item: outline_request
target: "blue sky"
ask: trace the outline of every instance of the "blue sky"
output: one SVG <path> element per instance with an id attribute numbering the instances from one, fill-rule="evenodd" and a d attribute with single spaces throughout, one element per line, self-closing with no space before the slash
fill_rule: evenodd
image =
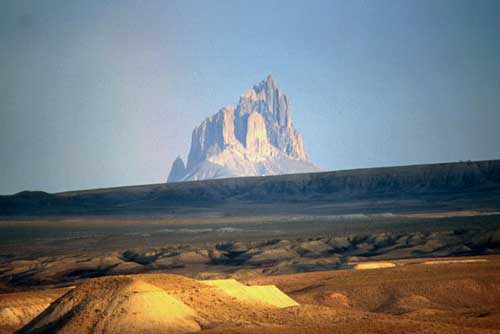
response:
<path id="1" fill-rule="evenodd" d="M 162 182 L 166 179 L 172 162 L 178 154 L 187 155 L 193 128 L 224 105 L 237 103 L 240 94 L 270 74 L 290 98 L 293 123 L 302 133 L 310 159 L 325 170 L 438 162 L 500 158 L 500 2 L 496 1 L 212 1 L 7 1 L 0 2 L 0 193 L 7 194 L 27 189 L 54 191 Z"/>

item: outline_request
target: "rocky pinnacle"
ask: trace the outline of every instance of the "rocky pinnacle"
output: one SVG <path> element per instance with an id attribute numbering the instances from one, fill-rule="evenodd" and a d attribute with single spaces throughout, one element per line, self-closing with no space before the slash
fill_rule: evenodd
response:
<path id="1" fill-rule="evenodd" d="M 167 181 L 172 182 L 243 176 L 256 176 L 318 171 L 317 167 L 309 161 L 304 146 L 301 135 L 293 126 L 289 107 L 290 103 L 288 97 L 281 92 L 272 78 L 268 76 L 265 80 L 242 94 L 236 107 L 226 106 L 220 109 L 218 113 L 207 118 L 193 131 L 190 151 L 186 166 L 179 156 L 174 162 Z"/>

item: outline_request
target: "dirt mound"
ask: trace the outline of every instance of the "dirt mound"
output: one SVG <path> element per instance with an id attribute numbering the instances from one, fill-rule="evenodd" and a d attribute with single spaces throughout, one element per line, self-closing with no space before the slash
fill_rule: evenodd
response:
<path id="1" fill-rule="evenodd" d="M 39 314 L 51 304 L 45 303 L 40 304 L 34 304 L 27 306 L 18 306 L 6 307 L 0 308 L 0 330 L 1 332 L 10 330 L 14 330 L 24 325 Z"/>
<path id="2" fill-rule="evenodd" d="M 35 319 L 18 332 L 25 333 L 117 333 L 175 333 L 195 332 L 201 330 L 198 320 L 202 320 L 195 311 L 163 290 L 155 286 L 137 279 L 126 277 L 119 277 L 94 280 L 90 280 L 66 294 L 55 302 Z"/>
<path id="3" fill-rule="evenodd" d="M 440 305 L 432 302 L 430 299 L 424 296 L 413 294 L 405 296 L 391 298 L 390 302 L 389 302 L 377 309 L 377 312 L 379 312 L 398 315 L 418 312 L 420 315 L 432 313 L 433 315 L 439 311 Z"/>
<path id="4" fill-rule="evenodd" d="M 299 305 L 274 286 L 246 286 L 235 280 L 199 281 L 182 276 L 166 274 L 143 274 L 145 275 L 119 276 L 90 279 L 53 302 L 49 307 L 19 331 L 21 333 L 73 333 L 77 334 L 98 333 L 116 334 L 153 333 L 175 333 L 194 332 L 213 327 L 232 327 L 270 321 L 267 314 L 271 311 Z"/>
<path id="5" fill-rule="evenodd" d="M 31 292 L 21 292 L 5 294 L 0 295 L 0 333 L 11 333 L 28 323 L 30 321 L 43 311 L 55 300 L 69 290 L 67 289 L 49 289 Z"/>
<path id="6" fill-rule="evenodd" d="M 365 262 L 367 263 L 362 263 L 354 264 L 354 269 L 359 270 L 368 270 L 372 269 L 389 268 L 397 266 L 393 263 L 389 262 Z"/>
<path id="7" fill-rule="evenodd" d="M 252 303 L 259 303 L 278 308 L 284 308 L 300 305 L 285 294 L 274 285 L 258 286 L 247 286 L 233 279 L 224 279 L 222 280 L 211 280 L 203 281 L 203 283 L 219 288 L 225 293 L 243 302 Z"/>
<path id="8" fill-rule="evenodd" d="M 349 307 L 351 303 L 350 302 L 349 298 L 344 294 L 336 292 L 333 292 L 327 296 L 328 298 L 329 299 L 324 302 L 325 305 L 334 306 Z"/>

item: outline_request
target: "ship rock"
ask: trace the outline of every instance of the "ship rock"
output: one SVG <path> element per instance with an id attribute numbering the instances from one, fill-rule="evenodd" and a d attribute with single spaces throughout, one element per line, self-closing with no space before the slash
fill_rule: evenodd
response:
<path id="1" fill-rule="evenodd" d="M 319 168 L 309 161 L 300 133 L 293 127 L 289 108 L 290 104 L 289 99 L 276 85 L 272 77 L 268 75 L 267 79 L 242 94 L 236 107 L 228 106 L 223 107 L 218 113 L 207 118 L 193 131 L 190 151 L 186 165 L 180 155 L 173 163 L 167 182 L 173 182 L 210 179 L 246 176 L 258 176 L 284 174 L 312 172 L 319 171 Z"/>

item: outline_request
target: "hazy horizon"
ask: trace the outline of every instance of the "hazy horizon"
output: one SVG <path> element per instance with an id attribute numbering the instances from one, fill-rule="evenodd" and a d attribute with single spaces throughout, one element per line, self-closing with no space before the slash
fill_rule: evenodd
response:
<path id="1" fill-rule="evenodd" d="M 1 167 L 0 194 L 9 194 L 24 190 L 62 191 L 164 182 L 177 155 L 187 158 L 193 128 L 225 105 L 236 105 L 240 94 L 271 74 L 280 88 L 290 99 L 293 124 L 302 134 L 310 160 L 325 170 L 330 170 L 500 158 L 498 125 L 500 121 L 500 3 L 495 1 L 393 1 L 253 2 L 144 2 L 140 1 L 78 2 L 54 1 L 5 1 L 0 4 L 0 85 L 0 145 Z"/>

